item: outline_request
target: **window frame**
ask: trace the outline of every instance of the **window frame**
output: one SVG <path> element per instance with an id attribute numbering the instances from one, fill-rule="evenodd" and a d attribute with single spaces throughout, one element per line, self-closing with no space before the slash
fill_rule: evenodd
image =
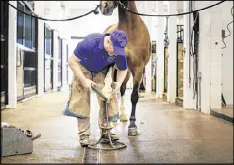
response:
<path id="1" fill-rule="evenodd" d="M 18 42 L 18 12 L 20 12 L 19 10 L 17 13 L 17 36 L 16 43 L 27 49 L 34 50 L 35 52 L 36 48 L 36 30 L 37 26 L 36 19 L 33 17 L 31 17 L 31 37 L 30 35 L 31 39 L 31 47 L 27 47 L 25 42 L 25 31 L 26 27 L 25 25 L 26 21 L 25 17 L 27 15 L 23 13 L 22 12 L 23 16 L 23 29 L 22 36 L 23 34 L 22 40 L 23 38 L 22 44 Z M 18 7 L 18 3 L 19 3 L 23 6 L 23 10 L 26 14 L 26 9 L 30 12 L 30 14 L 35 16 L 35 15 L 27 5 L 26 5 L 21 1 L 17 1 L 17 9 Z M 34 22 L 34 29 L 33 26 L 33 20 Z"/>
<path id="2" fill-rule="evenodd" d="M 50 26 L 45 23 L 44 26 L 44 47 L 46 56 L 51 56 L 49 57 L 53 58 L 53 49 L 52 51 L 53 45 L 52 46 L 53 41 L 52 43 L 53 38 L 53 34 L 52 36 L 53 31 L 50 27 Z M 49 46 L 50 44 L 50 51 L 48 55 L 46 50 L 47 50 L 46 40 L 46 30 L 47 28 L 50 32 L 50 41 Z"/>

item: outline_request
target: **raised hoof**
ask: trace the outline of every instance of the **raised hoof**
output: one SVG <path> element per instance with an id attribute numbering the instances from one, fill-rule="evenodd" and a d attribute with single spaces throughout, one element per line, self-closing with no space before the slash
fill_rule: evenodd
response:
<path id="1" fill-rule="evenodd" d="M 137 136 L 138 135 L 138 131 L 136 126 L 135 128 L 128 128 L 128 136 Z"/>
<path id="2" fill-rule="evenodd" d="M 128 117 L 127 119 L 126 115 L 120 115 L 120 120 L 121 122 L 125 122 L 128 121 Z"/>

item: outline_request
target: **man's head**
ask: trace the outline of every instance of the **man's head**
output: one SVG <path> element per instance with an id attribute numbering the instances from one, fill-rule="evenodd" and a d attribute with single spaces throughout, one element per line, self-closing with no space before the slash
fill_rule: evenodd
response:
<path id="1" fill-rule="evenodd" d="M 104 43 L 104 47 L 107 52 L 109 53 L 107 54 L 114 55 L 125 55 L 126 57 L 126 54 L 124 49 L 127 43 L 127 37 L 125 32 L 121 30 L 117 30 L 113 31 L 110 35 L 111 36 L 105 36 Z"/>

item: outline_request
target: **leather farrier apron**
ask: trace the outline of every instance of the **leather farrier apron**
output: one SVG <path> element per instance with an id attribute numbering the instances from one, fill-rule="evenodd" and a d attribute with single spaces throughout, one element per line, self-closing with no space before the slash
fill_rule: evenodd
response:
<path id="1" fill-rule="evenodd" d="M 73 76 L 73 79 L 71 87 L 69 90 L 69 96 L 68 101 L 63 111 L 63 115 L 72 117 L 81 118 L 85 118 L 90 117 L 90 91 L 89 91 L 83 87 L 79 79 L 75 76 Z M 105 77 L 110 68 L 108 68 L 102 72 L 94 73 L 93 71 L 92 73 L 85 68 L 80 64 L 78 63 L 85 77 L 95 82 L 100 88 L 104 88 L 104 83 Z M 116 96 L 114 95 L 110 101 L 108 105 L 108 110 L 109 120 L 111 121 L 115 120 L 119 118 L 118 109 L 118 104 Z M 99 109 L 99 115 L 102 115 L 101 111 L 102 112 L 104 107 L 103 106 L 100 107 L 101 104 L 101 99 L 98 97 L 99 106 L 101 109 Z"/>

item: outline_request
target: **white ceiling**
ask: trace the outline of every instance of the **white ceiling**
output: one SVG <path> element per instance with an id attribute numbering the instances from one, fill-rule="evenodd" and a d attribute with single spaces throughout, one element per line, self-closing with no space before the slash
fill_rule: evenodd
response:
<path id="1" fill-rule="evenodd" d="M 96 6 L 97 5 L 98 5 L 100 1 L 67 1 L 67 3 L 69 7 L 70 9 L 71 7 L 71 10 L 77 9 L 80 10 L 91 10 L 95 8 Z M 156 5 L 156 1 L 155 3 L 151 1 L 148 2 L 150 8 L 151 6 L 152 8 L 152 3 L 154 6 Z M 140 4 L 145 2 L 143 1 L 136 1 L 137 6 L 142 5 Z"/>
<path id="2" fill-rule="evenodd" d="M 80 9 L 94 9 L 96 6 L 97 5 L 99 4 L 99 1 L 67 1 L 67 4 L 69 8 Z"/>
<path id="3" fill-rule="evenodd" d="M 74 15 L 76 13 L 85 13 L 93 9 L 98 5 L 100 1 L 62 1 L 65 2 L 68 6 L 66 7 L 70 8 L 71 15 Z M 147 7 L 148 9 L 151 8 L 153 13 L 154 11 L 155 13 L 155 9 L 157 9 L 157 2 L 155 1 L 150 1 L 145 5 L 150 5 Z M 177 1 L 177 10 L 180 12 L 182 12 L 183 8 L 183 1 Z M 164 1 L 163 3 L 166 9 L 169 4 L 169 1 Z M 136 1 L 137 6 L 142 6 L 141 5 L 141 2 L 143 5 L 144 1 Z M 138 12 L 142 12 L 140 8 L 141 7 L 139 7 Z M 150 15 L 150 10 L 149 13 Z"/>
<path id="4" fill-rule="evenodd" d="M 181 14 L 183 11 L 183 5 L 184 1 L 177 1 L 177 9 Z"/>

